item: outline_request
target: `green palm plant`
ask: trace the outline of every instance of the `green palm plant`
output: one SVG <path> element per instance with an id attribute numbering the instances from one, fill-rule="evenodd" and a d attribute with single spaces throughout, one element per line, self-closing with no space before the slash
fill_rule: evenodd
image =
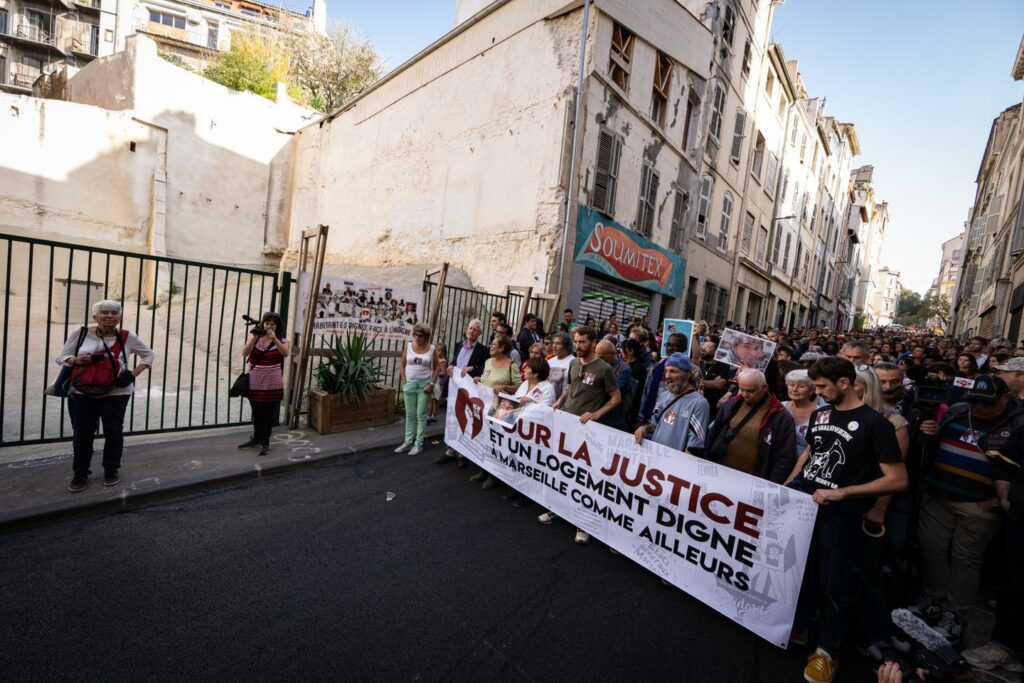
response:
<path id="1" fill-rule="evenodd" d="M 333 346 L 328 348 L 326 355 L 316 370 L 316 380 L 318 388 L 330 394 L 337 394 L 344 405 L 353 405 L 365 402 L 372 391 L 378 388 L 378 384 L 383 378 L 384 372 L 369 355 L 377 340 L 361 334 L 348 333 L 343 337 L 335 336 Z"/>

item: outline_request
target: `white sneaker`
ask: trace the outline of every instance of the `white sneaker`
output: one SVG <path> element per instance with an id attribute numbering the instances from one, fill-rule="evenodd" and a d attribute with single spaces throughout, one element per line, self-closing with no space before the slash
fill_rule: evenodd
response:
<path id="1" fill-rule="evenodd" d="M 1024 672 L 1024 664 L 1001 646 L 991 642 L 983 646 L 963 651 L 962 655 L 965 660 L 974 667 L 987 671 L 997 668 L 1001 668 L 1010 672 Z"/>
<path id="2" fill-rule="evenodd" d="M 581 530 L 577 530 L 575 536 L 575 543 L 582 545 L 588 544 L 590 539 L 590 535 L 586 532 Z"/>
<path id="3" fill-rule="evenodd" d="M 414 445 L 409 451 L 409 455 L 414 456 L 418 455 L 424 451 L 422 447 L 418 445 Z"/>
<path id="4" fill-rule="evenodd" d="M 555 522 L 559 518 L 554 513 L 550 512 L 546 512 L 538 516 L 538 522 L 545 525 L 549 525 Z"/>
<path id="5" fill-rule="evenodd" d="M 398 447 L 393 451 L 396 453 L 403 453 L 409 450 L 413 445 L 413 444 L 409 442 L 405 442 Z"/>

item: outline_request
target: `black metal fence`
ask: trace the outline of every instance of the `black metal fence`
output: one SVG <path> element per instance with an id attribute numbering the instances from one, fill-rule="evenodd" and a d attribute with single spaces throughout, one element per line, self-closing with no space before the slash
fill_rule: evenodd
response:
<path id="1" fill-rule="evenodd" d="M 43 394 L 60 370 L 54 362 L 66 340 L 91 321 L 91 305 L 104 298 L 122 302 L 124 329 L 131 330 L 158 353 L 155 366 L 139 378 L 125 418 L 125 433 L 138 434 L 239 425 L 250 421 L 248 401 L 228 398 L 229 385 L 244 366 L 240 351 L 246 330 L 239 317 L 244 313 L 257 317 L 265 310 L 276 310 L 280 289 L 276 273 L 0 234 L 0 261 L 3 271 L 0 389 L 0 446 L 69 440 L 72 430 L 63 399 Z M 283 309 L 288 305 L 287 296 L 280 298 Z"/>

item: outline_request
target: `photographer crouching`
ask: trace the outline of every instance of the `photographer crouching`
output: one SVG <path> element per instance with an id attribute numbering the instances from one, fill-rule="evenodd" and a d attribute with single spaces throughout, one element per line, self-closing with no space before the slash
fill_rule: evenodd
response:
<path id="1" fill-rule="evenodd" d="M 242 350 L 242 355 L 248 359 L 249 373 L 248 397 L 252 411 L 253 435 L 249 440 L 239 445 L 239 450 L 259 446 L 259 456 L 267 455 L 270 450 L 270 436 L 283 394 L 283 368 L 284 358 L 290 355 L 290 343 L 286 337 L 282 318 L 275 312 L 265 312 L 253 329 Z"/>
<path id="2" fill-rule="evenodd" d="M 95 328 L 81 328 L 69 337 L 55 363 L 71 368 L 68 390 L 73 429 L 73 477 L 67 489 L 75 493 L 84 491 L 88 484 L 97 422 L 102 423 L 104 442 L 103 454 L 104 486 L 114 486 L 120 481 L 119 472 L 123 450 L 123 425 L 126 408 L 134 390 L 134 379 L 154 363 L 156 354 L 132 332 L 118 329 L 122 315 L 121 302 L 103 299 L 92 306 Z M 128 367 L 127 356 L 130 352 L 140 359 L 134 369 Z"/>

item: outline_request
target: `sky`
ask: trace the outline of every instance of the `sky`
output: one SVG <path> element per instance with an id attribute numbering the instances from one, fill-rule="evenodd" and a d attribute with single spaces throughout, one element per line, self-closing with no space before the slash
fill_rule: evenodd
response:
<path id="1" fill-rule="evenodd" d="M 1024 0 L 861 0 L 854 4 L 840 0 L 788 0 L 775 11 L 771 39 L 781 44 L 788 59 L 797 59 L 810 97 L 826 97 L 826 114 L 856 125 L 862 152 L 853 165 L 873 164 L 876 198 L 889 202 L 891 224 L 886 237 L 882 264 L 901 272 L 904 286 L 924 294 L 938 274 L 942 243 L 960 232 L 974 198 L 976 174 L 993 119 L 1004 109 L 1024 99 L 1024 82 L 1015 82 L 1009 74 L 1024 30 Z M 330 17 L 345 20 L 372 43 L 393 68 L 453 28 L 455 0 L 327 0 Z"/>

